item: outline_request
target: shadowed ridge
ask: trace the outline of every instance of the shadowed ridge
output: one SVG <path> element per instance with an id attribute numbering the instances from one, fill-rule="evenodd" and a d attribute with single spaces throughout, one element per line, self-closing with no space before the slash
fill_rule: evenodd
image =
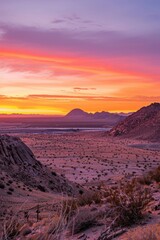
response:
<path id="1" fill-rule="evenodd" d="M 123 121 L 121 122 L 115 127 L 110 130 L 109 133 L 110 136 L 119 136 L 130 137 L 148 140 L 153 141 L 160 141 L 160 103 L 153 103 L 150 105 L 142 108 L 136 112 L 129 116 Z"/>

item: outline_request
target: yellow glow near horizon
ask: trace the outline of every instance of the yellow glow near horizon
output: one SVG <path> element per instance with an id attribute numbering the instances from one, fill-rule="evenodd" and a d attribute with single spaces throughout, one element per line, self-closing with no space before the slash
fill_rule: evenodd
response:
<path id="1" fill-rule="evenodd" d="M 157 76 L 127 69 L 124 71 L 123 67 L 112 62 L 109 64 L 104 61 L 96 59 L 82 58 L 65 57 L 36 55 L 23 52 L 6 51 L 2 50 L 0 54 L 0 63 L 2 66 L 0 74 L 0 113 L 3 114 L 5 113 L 10 114 L 16 113 L 21 114 L 35 114 L 58 115 L 63 115 L 75 108 L 80 108 L 89 112 L 103 111 L 118 112 L 130 112 L 138 110 L 142 106 L 150 104 L 151 102 L 160 101 L 159 91 L 160 87 L 160 83 L 157 79 Z M 126 65 L 122 61 L 122 65 Z"/>

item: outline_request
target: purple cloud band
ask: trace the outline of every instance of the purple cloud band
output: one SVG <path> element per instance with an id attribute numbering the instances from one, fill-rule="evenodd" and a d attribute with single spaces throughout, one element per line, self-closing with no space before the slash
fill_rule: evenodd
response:
<path id="1" fill-rule="evenodd" d="M 131 57 L 135 56 L 148 57 L 160 59 L 160 33 L 155 33 L 147 35 L 130 36 L 121 32 L 107 31 L 86 32 L 84 31 L 71 31 L 62 29 L 56 30 L 58 29 L 44 30 L 40 29 L 31 27 L 26 27 L 1 25 L 0 27 L 5 33 L 0 41 L 1 45 L 7 45 L 11 47 L 17 47 L 29 49 L 39 49 L 53 53 L 57 52 L 62 53 L 69 52 L 73 54 L 83 54 L 91 56 L 116 57 Z"/>

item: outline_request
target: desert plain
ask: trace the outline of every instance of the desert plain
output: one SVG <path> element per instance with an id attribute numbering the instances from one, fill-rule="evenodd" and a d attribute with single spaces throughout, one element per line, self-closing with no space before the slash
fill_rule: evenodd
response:
<path id="1" fill-rule="evenodd" d="M 88 191 L 100 191 L 105 187 L 116 187 L 121 180 L 128 181 L 142 176 L 149 171 L 159 166 L 160 160 L 160 144 L 142 140 L 107 137 L 107 131 L 91 131 L 87 130 L 74 132 L 46 134 L 38 133 L 17 133 L 12 135 L 20 137 L 23 142 L 31 149 L 36 158 L 40 162 L 51 171 L 74 183 L 79 184 Z M 24 237 L 18 239 L 46 239 L 44 238 L 39 238 L 39 234 L 45 230 L 46 224 L 44 219 L 52 218 L 63 201 L 68 198 L 59 188 L 59 193 L 45 192 L 26 186 L 21 183 L 16 183 L 6 175 L 1 177 L 7 184 L 8 188 L 13 189 L 11 195 L 6 194 L 7 189 L 2 192 L 1 199 L 1 211 L 3 208 L 3 213 L 1 219 L 8 218 L 16 215 L 26 221 L 36 221 L 31 234 L 30 232 Z M 97 240 L 101 233 L 105 230 L 106 226 L 102 224 L 98 226 L 94 226 L 77 234 L 63 236 L 57 239 L 83 239 Z M 160 217 L 160 210 L 153 212 L 152 217 L 148 217 L 143 224 L 159 223 Z M 153 184 L 152 187 L 154 201 L 153 205 L 159 204 L 160 194 L 157 185 Z M 91 204 L 85 209 L 98 208 Z M 121 237 L 111 239 L 125 239 L 125 233 Z M 37 220 L 37 208 L 40 208 L 39 215 Z M 99 210 L 103 210 L 103 203 Z M 48 239 L 55 239 L 53 238 L 45 238 Z M 133 228 L 138 226 L 136 224 Z"/>
<path id="2" fill-rule="evenodd" d="M 76 182 L 86 187 L 93 188 L 104 182 L 108 184 L 116 184 L 118 180 L 124 177 L 130 178 L 139 176 L 153 168 L 159 166 L 160 158 L 160 144 L 140 140 L 112 138 L 108 137 L 106 133 L 101 131 L 92 132 L 86 131 L 88 132 L 69 133 L 61 134 L 38 134 L 20 135 L 21 139 L 29 146 L 39 161 L 43 164 L 48 166 L 51 170 L 55 171 L 59 174 L 64 176 L 71 181 Z"/>

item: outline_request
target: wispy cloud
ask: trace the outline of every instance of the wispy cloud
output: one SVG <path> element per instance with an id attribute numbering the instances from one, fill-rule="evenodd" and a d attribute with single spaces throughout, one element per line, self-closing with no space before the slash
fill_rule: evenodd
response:
<path id="1" fill-rule="evenodd" d="M 74 87 L 74 90 L 77 91 L 85 91 L 96 90 L 96 88 L 90 88 L 78 87 Z"/>
<path id="2" fill-rule="evenodd" d="M 115 101 L 119 102 L 120 101 L 127 101 L 125 102 L 132 101 L 130 102 L 139 101 L 155 101 L 160 102 L 160 96 L 147 96 L 149 97 L 143 96 L 126 97 L 113 97 L 97 95 L 58 95 L 40 94 L 31 94 L 33 95 L 28 95 L 23 97 L 19 97 L 3 95 L 0 95 L 0 100 L 23 100 L 25 101 L 30 99 L 35 100 L 42 99 L 51 100 L 55 101 L 54 100 L 58 101 L 56 100 L 61 99 L 83 99 L 90 100 Z"/>

